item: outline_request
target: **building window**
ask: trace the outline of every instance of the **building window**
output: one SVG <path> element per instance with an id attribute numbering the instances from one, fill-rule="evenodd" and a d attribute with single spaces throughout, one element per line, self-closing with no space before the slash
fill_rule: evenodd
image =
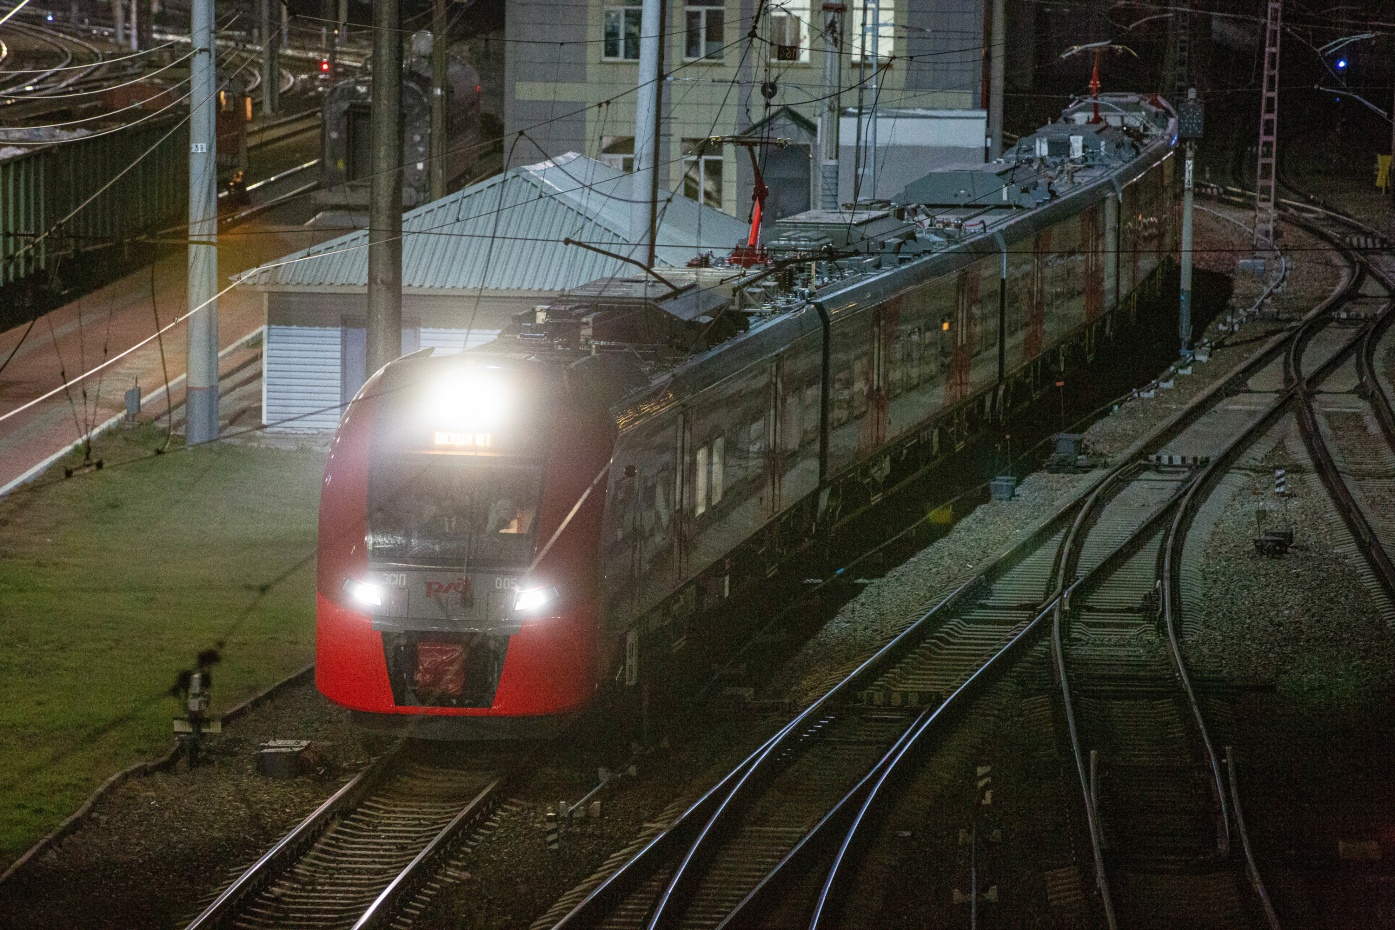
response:
<path id="1" fill-rule="evenodd" d="M 895 39 L 895 0 L 880 0 L 876 3 L 866 0 L 853 0 L 848 15 L 851 62 L 859 64 L 864 61 L 864 47 L 867 52 L 865 59 L 869 65 L 873 61 L 887 62 L 894 53 Z M 866 17 L 864 34 L 864 11 Z"/>
<path id="2" fill-rule="evenodd" d="M 723 200 L 723 158 L 720 146 L 707 143 L 706 139 L 683 139 L 683 153 L 685 169 L 684 180 L 684 196 L 709 206 L 721 209 Z"/>
<path id="3" fill-rule="evenodd" d="M 606 0 L 603 12 L 603 56 L 606 60 L 637 61 L 639 57 L 641 22 L 641 0 Z"/>
<path id="4" fill-rule="evenodd" d="M 811 29 L 809 0 L 778 0 L 772 6 L 769 14 L 770 32 L 769 56 L 772 61 L 793 62 L 809 62 Z"/>
<path id="5" fill-rule="evenodd" d="M 719 61 L 723 58 L 725 0 L 687 0 L 686 9 L 685 58 L 690 61 L 701 59 Z"/>
<path id="6" fill-rule="evenodd" d="M 602 147 L 598 160 L 612 168 L 627 173 L 634 172 L 634 137 L 623 137 L 603 136 L 602 141 Z"/>

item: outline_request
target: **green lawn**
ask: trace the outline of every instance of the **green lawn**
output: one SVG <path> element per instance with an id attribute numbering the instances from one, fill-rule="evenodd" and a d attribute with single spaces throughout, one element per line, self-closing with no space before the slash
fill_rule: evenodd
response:
<path id="1" fill-rule="evenodd" d="M 93 457 L 104 457 L 108 467 L 62 480 L 62 467 L 0 501 L 0 869 L 70 814 L 103 779 L 135 762 L 162 754 L 171 746 L 171 721 L 181 708 L 167 690 L 202 649 L 221 648 L 222 660 L 214 670 L 213 711 L 220 712 L 308 663 L 313 657 L 313 584 L 317 499 L 324 452 L 305 448 L 273 448 L 228 442 L 154 457 L 150 451 L 164 442 L 163 432 L 144 426 L 114 431 L 98 440 Z"/>

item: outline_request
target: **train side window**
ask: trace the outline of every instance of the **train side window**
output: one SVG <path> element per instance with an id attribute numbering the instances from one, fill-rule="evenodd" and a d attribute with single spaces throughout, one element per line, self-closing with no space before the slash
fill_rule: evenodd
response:
<path id="1" fill-rule="evenodd" d="M 713 441 L 711 447 L 711 471 L 710 492 L 711 504 L 714 506 L 721 502 L 724 494 L 725 473 L 724 436 L 719 435 Z"/>
<path id="2" fill-rule="evenodd" d="M 748 460 L 751 466 L 756 469 L 763 468 L 762 462 L 765 454 L 765 427 L 764 416 L 753 419 L 747 430 L 747 446 Z"/>
<path id="3" fill-rule="evenodd" d="M 694 515 L 701 515 L 707 510 L 708 504 L 709 480 L 709 449 L 706 445 L 696 450 L 695 463 L 694 506 Z"/>

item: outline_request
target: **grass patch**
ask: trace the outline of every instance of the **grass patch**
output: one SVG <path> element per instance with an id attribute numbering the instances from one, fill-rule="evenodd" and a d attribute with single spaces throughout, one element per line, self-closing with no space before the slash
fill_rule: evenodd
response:
<path id="1" fill-rule="evenodd" d="M 163 431 L 143 426 L 114 430 L 97 441 L 93 456 L 105 458 L 108 467 L 62 480 L 62 464 L 0 503 L 0 735 L 0 862 L 8 862 L 70 814 L 97 785 L 118 770 L 169 750 L 172 719 L 181 709 L 168 690 L 201 649 L 220 648 L 223 659 L 214 670 L 213 710 L 220 713 L 313 659 L 316 512 L 324 452 L 311 449 L 282 449 L 228 442 L 155 457 L 150 451 L 164 442 Z"/>

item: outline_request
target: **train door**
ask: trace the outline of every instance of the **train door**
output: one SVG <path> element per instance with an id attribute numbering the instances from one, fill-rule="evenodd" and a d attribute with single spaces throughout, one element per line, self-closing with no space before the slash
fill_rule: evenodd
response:
<path id="1" fill-rule="evenodd" d="M 888 379 L 887 374 L 889 341 L 896 328 L 895 318 L 898 314 L 890 309 L 890 304 L 884 304 L 874 310 L 871 331 L 872 355 L 869 375 L 871 399 L 868 424 L 870 448 L 878 448 L 886 442 L 888 410 Z"/>
<path id="2" fill-rule="evenodd" d="M 766 444 L 767 454 L 766 469 L 768 476 L 768 501 L 767 518 L 772 517 L 780 511 L 784 469 L 787 454 L 782 444 L 781 428 L 787 403 L 784 396 L 785 364 L 782 356 L 776 358 L 770 367 L 770 380 L 768 394 L 769 410 L 766 420 Z"/>
<path id="3" fill-rule="evenodd" d="M 1086 321 L 1092 321 L 1101 315 L 1104 309 L 1104 284 L 1101 249 L 1100 222 L 1100 211 L 1096 206 L 1085 210 L 1080 214 L 1081 234 L 1085 251 L 1085 280 L 1084 284 L 1085 316 Z"/>
<path id="4" fill-rule="evenodd" d="M 957 405 L 968 397 L 971 388 L 972 358 L 977 335 L 971 330 L 974 324 L 974 311 L 979 299 L 979 276 L 977 266 L 972 265 L 958 272 L 954 279 L 954 301 L 953 318 L 949 334 L 952 347 L 946 378 L 944 407 L 948 408 Z"/>
<path id="5" fill-rule="evenodd" d="M 674 456 L 674 506 L 676 582 L 686 578 L 690 569 L 693 522 L 692 511 L 691 473 L 694 466 L 692 460 L 692 412 L 686 409 L 679 416 L 678 427 L 675 433 Z"/>
<path id="6" fill-rule="evenodd" d="M 1111 194 L 1103 198 L 1103 257 L 1104 261 L 1103 280 L 1104 299 L 1108 302 L 1106 309 L 1112 310 L 1117 307 L 1119 294 L 1119 221 L 1120 211 L 1117 197 Z"/>
<path id="7" fill-rule="evenodd" d="M 1042 352 L 1045 342 L 1045 327 L 1048 280 L 1048 266 L 1051 256 L 1051 229 L 1039 233 L 1035 240 L 1035 260 L 1033 266 L 1026 326 L 1027 330 L 1024 342 L 1024 362 L 1030 361 Z"/>

